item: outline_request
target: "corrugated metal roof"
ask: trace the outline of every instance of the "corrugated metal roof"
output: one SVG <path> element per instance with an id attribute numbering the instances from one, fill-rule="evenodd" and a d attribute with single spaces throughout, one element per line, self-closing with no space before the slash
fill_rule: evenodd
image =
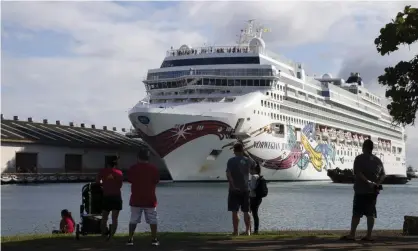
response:
<path id="1" fill-rule="evenodd" d="M 135 150 L 146 146 L 143 142 L 127 137 L 123 134 L 114 131 L 83 127 L 79 126 L 70 126 L 54 124 L 30 122 L 28 121 L 13 120 L 1 119 L 1 142 L 5 142 L 30 143 L 47 145 L 89 148 L 101 148 L 122 149 L 120 148 Z"/>

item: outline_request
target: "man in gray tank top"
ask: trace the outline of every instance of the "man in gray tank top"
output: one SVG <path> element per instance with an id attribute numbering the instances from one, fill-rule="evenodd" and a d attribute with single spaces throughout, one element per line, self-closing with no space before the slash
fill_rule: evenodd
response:
<path id="1" fill-rule="evenodd" d="M 232 212 L 233 226 L 233 234 L 238 236 L 238 230 L 239 220 L 238 211 L 241 210 L 244 214 L 244 219 L 246 227 L 246 234 L 250 236 L 250 226 L 251 222 L 249 212 L 249 188 L 248 184 L 250 172 L 250 168 L 254 165 L 252 160 L 244 156 L 244 146 L 240 143 L 234 144 L 234 154 L 236 155 L 228 160 L 227 165 L 226 173 L 229 184 L 228 203 L 228 211 Z"/>
<path id="2" fill-rule="evenodd" d="M 350 234 L 342 237 L 342 239 L 350 240 L 354 240 L 357 227 L 363 214 L 367 217 L 367 235 L 361 240 L 368 241 L 372 241 L 372 232 L 374 225 L 374 221 L 377 216 L 376 207 L 376 201 L 380 189 L 380 185 L 385 178 L 385 173 L 382 161 L 376 156 L 372 154 L 373 148 L 373 142 L 369 139 L 364 141 L 363 146 L 363 153 L 357 156 L 355 159 L 353 168 L 355 177 L 354 187 L 353 211 Z"/>

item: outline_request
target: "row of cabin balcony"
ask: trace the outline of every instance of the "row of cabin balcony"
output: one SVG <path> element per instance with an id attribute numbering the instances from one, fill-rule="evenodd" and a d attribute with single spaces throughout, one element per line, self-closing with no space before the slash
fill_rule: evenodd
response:
<path id="1" fill-rule="evenodd" d="M 293 111 L 296 109 L 284 107 L 283 111 L 278 111 L 280 114 L 265 112 L 267 111 L 258 111 L 254 110 L 254 113 L 260 114 L 262 115 L 269 116 L 273 119 L 285 122 L 286 123 L 290 123 L 304 125 L 310 122 L 318 123 L 332 127 L 338 128 L 336 121 L 340 121 L 339 120 L 325 115 L 321 117 L 320 113 L 314 112 L 310 113 L 305 111 L 301 112 Z M 345 130 L 350 130 L 353 132 L 357 131 L 357 134 L 359 128 L 365 131 L 363 134 L 371 130 L 367 127 L 357 126 L 359 125 L 344 124 Z M 399 140 L 399 137 L 390 135 L 387 135 L 391 138 Z M 376 133 L 380 134 L 383 132 L 376 131 Z M 301 113 L 303 114 L 304 118 L 301 118 Z M 339 126 L 342 123 L 338 123 Z M 313 114 L 313 116 L 308 114 Z"/>
<path id="2" fill-rule="evenodd" d="M 353 118 L 358 118 L 359 114 L 367 118 L 361 118 L 368 123 L 373 124 L 385 130 L 389 130 L 399 134 L 399 127 L 395 127 L 389 128 L 385 125 L 381 125 L 372 114 L 363 112 L 362 110 L 356 110 L 351 108 L 347 108 L 346 106 L 339 103 L 328 103 L 323 100 L 319 100 L 319 102 L 315 99 L 314 103 L 319 107 L 325 111 L 333 113 L 337 111 L 340 114 L 336 114 L 336 116 L 341 116 L 342 113 L 345 116 L 349 116 Z M 305 101 L 295 97 L 294 95 L 289 95 L 286 99 L 293 102 L 291 103 L 293 107 L 301 109 L 309 109 L 305 105 L 301 105 L 297 104 L 298 101 L 310 103 L 308 104 L 311 105 L 311 100 L 306 99 Z"/>
<path id="3" fill-rule="evenodd" d="M 399 132 L 393 132 L 387 129 L 389 128 L 380 129 L 373 125 L 367 124 L 360 121 L 349 118 L 345 118 L 344 116 L 340 115 L 329 114 L 328 112 L 325 112 L 319 108 L 315 107 L 311 107 L 310 109 L 306 109 L 306 107 L 292 103 L 284 102 L 281 106 L 281 110 L 286 112 L 294 116 L 307 116 L 323 123 L 336 123 L 341 124 L 341 122 L 344 122 L 348 129 L 351 125 L 353 129 L 357 127 L 361 128 L 366 131 L 370 131 L 371 130 L 378 134 L 380 133 L 392 137 L 399 139 Z"/>
<path id="4" fill-rule="evenodd" d="M 289 90 L 286 95 L 290 98 L 295 98 L 296 100 L 305 101 L 316 103 L 321 103 L 321 106 L 331 106 L 330 110 L 331 109 L 335 109 L 336 108 L 343 112 L 343 113 L 347 112 L 351 114 L 355 114 L 355 116 L 358 116 L 358 112 L 359 113 L 371 119 L 375 119 L 379 118 L 379 115 L 372 113 L 366 113 L 363 111 L 368 109 L 367 108 L 363 109 L 360 105 L 353 102 L 349 104 L 345 104 L 341 102 L 341 100 L 335 101 L 337 100 L 329 100 L 333 103 L 327 103 L 327 102 L 324 98 L 320 98 L 309 95 L 302 95 L 299 90 L 299 92 L 296 92 L 290 89 Z M 321 95 L 320 91 L 318 91 L 318 95 Z"/>
<path id="5" fill-rule="evenodd" d="M 199 90 L 191 89 L 186 89 L 186 90 L 170 92 L 157 92 L 153 93 L 153 96 L 161 96 L 177 98 L 179 95 L 196 96 L 200 96 L 205 95 L 203 96 L 214 95 L 223 95 L 231 93 L 231 90 L 227 90 L 209 89 L 197 89 Z M 235 93 L 239 93 L 237 92 L 232 92 Z"/>
<path id="6" fill-rule="evenodd" d="M 230 79 L 215 79 L 203 78 L 205 79 L 191 80 L 190 82 L 180 81 L 170 82 L 148 83 L 145 84 L 147 90 L 159 89 L 163 89 L 178 88 L 189 86 L 209 86 L 230 87 L 234 86 L 245 87 L 271 87 L 274 81 L 265 79 L 242 79 L 238 80 Z"/>
<path id="7" fill-rule="evenodd" d="M 328 85 L 328 88 L 324 89 L 317 89 L 309 85 L 315 85 L 308 82 L 304 84 L 292 80 L 282 76 L 282 81 L 286 83 L 289 88 L 288 95 L 297 97 L 301 96 L 306 100 L 306 93 L 314 94 L 332 101 L 336 103 L 342 103 L 348 108 L 354 109 L 359 112 L 366 110 L 372 113 L 373 118 L 380 118 L 380 108 L 376 107 L 376 104 L 369 105 L 364 102 L 361 96 L 354 94 L 350 92 L 346 89 L 338 87 L 339 86 Z M 326 92 L 324 95 L 324 91 Z"/>
<path id="8" fill-rule="evenodd" d="M 224 102 L 228 103 L 236 101 L 235 100 L 235 98 L 222 97 L 212 98 L 206 97 L 204 98 L 187 98 L 167 99 L 152 99 L 150 100 L 150 104 L 163 104 L 168 105 L 172 104 L 185 103 L 194 103 L 209 102 L 213 103 L 214 102 Z"/>
<path id="9" fill-rule="evenodd" d="M 290 117 L 285 115 L 273 113 L 268 113 L 267 115 L 270 115 L 271 119 L 282 121 L 289 123 L 299 124 L 303 126 L 310 122 L 310 121 L 299 118 L 294 117 Z M 354 146 L 359 147 L 361 148 L 361 144 L 354 145 L 352 141 L 351 140 L 349 144 L 348 145 L 346 141 L 341 142 L 338 141 L 335 143 L 339 146 L 345 146 L 350 147 Z M 320 133 L 315 136 L 317 136 L 317 140 L 319 140 L 323 141 L 322 136 L 323 133 Z M 346 129 L 336 128 L 333 129 L 339 130 L 346 131 Z M 328 136 L 326 141 L 325 139 L 325 141 L 330 142 L 332 141 Z M 402 150 L 402 148 L 398 148 L 398 153 L 400 154 Z M 380 144 L 378 150 L 383 150 L 382 146 Z M 284 126 L 280 131 L 284 133 Z M 392 148 L 393 153 L 395 153 L 395 147 Z M 356 132 L 350 132 L 353 134 L 359 134 Z M 389 152 L 391 152 L 389 148 L 385 150 Z M 255 109 L 253 113 L 256 113 Z M 266 115 L 267 114 L 265 112 L 264 115 Z M 260 112 L 257 113 L 260 114 Z M 343 150 L 345 149 L 340 149 Z"/>
<path id="10" fill-rule="evenodd" d="M 351 118 L 358 118 L 358 114 L 352 113 L 345 110 L 334 107 L 326 103 L 322 103 L 324 104 L 317 104 L 317 106 L 321 106 L 322 108 L 311 107 L 314 109 L 323 109 L 325 113 L 326 112 L 333 113 L 328 116 L 335 119 L 339 118 L 344 120 L 345 119 L 349 120 L 351 122 L 356 121 Z M 370 120 L 368 119 L 362 118 L 362 120 L 367 121 L 365 122 L 371 124 L 367 126 L 373 126 L 378 132 L 378 130 L 382 131 L 382 130 L 388 133 L 392 136 L 396 136 L 400 133 L 397 130 L 383 126 L 384 125 L 375 124 L 374 120 Z M 307 107 L 293 102 L 287 101 L 285 101 L 285 105 L 292 107 L 294 109 L 298 109 L 301 111 L 303 111 L 307 109 Z M 337 115 L 336 111 L 340 112 Z M 360 121 L 357 122 L 361 123 Z M 327 111 L 324 110 L 327 109 Z M 343 117 L 345 118 L 340 118 Z M 381 128 L 376 128 L 379 127 Z"/>
<path id="11" fill-rule="evenodd" d="M 244 68 L 234 69 L 196 69 L 190 68 L 189 70 L 175 71 L 160 72 L 152 73 L 148 73 L 146 80 L 152 80 L 171 79 L 178 78 L 186 76 L 223 76 L 228 77 L 226 76 L 234 77 L 243 76 L 252 77 L 273 76 L 272 69 L 253 69 L 249 68 L 249 69 Z"/>
<path id="12" fill-rule="evenodd" d="M 305 116 L 316 123 L 326 124 L 332 127 L 337 127 L 342 124 L 341 123 L 341 118 L 337 117 L 303 112 L 304 116 Z M 372 131 L 377 134 L 381 134 L 385 135 L 391 139 L 396 140 L 401 140 L 401 137 L 390 134 L 385 133 L 377 130 L 370 129 L 370 126 L 365 126 L 359 125 L 359 123 L 358 122 L 350 123 L 345 122 L 344 127 L 348 130 L 352 131 L 356 131 L 360 133 L 364 133 Z M 286 105 L 282 105 L 282 113 L 287 114 L 291 116 L 296 116 L 294 117 L 300 116 L 300 112 L 291 111 L 291 108 L 287 108 Z"/>
<path id="13" fill-rule="evenodd" d="M 345 96 L 340 96 L 336 100 L 332 91 L 330 94 L 332 105 L 338 109 L 343 112 L 349 112 L 354 115 L 358 117 L 358 113 L 373 120 L 380 118 L 380 114 L 373 112 L 374 108 L 364 104 L 360 104 L 361 100 L 356 102 L 342 97 Z M 316 90 L 312 93 L 306 92 L 308 89 L 306 84 L 301 91 L 299 87 L 295 88 L 292 88 L 293 84 L 291 82 L 289 86 L 288 84 L 287 95 L 288 97 L 292 97 L 302 101 L 305 100 L 311 103 L 316 103 L 320 102 L 322 104 L 327 104 L 322 94 L 322 90 Z M 369 111 L 368 107 L 373 111 L 367 113 L 363 111 Z M 331 108 L 329 109 L 335 109 Z"/>

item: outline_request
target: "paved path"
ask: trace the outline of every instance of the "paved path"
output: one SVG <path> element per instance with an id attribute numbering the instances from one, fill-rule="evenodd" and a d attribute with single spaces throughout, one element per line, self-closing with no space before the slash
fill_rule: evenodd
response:
<path id="1" fill-rule="evenodd" d="M 151 247 L 148 239 L 137 240 L 134 247 L 124 245 L 125 238 L 117 238 L 109 242 L 104 241 L 98 237 L 85 237 L 78 241 L 69 238 L 61 239 L 45 239 L 4 243 L 2 245 L 2 250 L 7 251 L 53 251 L 57 250 L 64 251 L 109 251 L 113 250 L 122 251 L 144 250 L 175 251 L 206 251 L 210 250 L 225 251 L 235 250 L 242 251 L 252 251 L 299 250 L 334 250 L 338 251 L 343 250 L 398 250 L 402 251 L 413 250 L 418 250 L 418 237 L 386 236 L 377 236 L 374 243 L 365 242 L 358 240 L 356 242 L 348 241 L 339 241 L 338 238 L 328 237 L 324 238 L 312 237 L 302 237 L 298 238 L 270 240 L 266 239 L 262 240 L 248 239 L 243 238 L 232 240 L 202 240 L 198 239 L 180 240 L 165 240 L 161 237 L 161 245 L 158 247 Z"/>

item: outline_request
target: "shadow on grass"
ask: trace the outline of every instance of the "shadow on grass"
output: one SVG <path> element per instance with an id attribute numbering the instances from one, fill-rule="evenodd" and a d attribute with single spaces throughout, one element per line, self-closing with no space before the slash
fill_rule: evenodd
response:
<path id="1" fill-rule="evenodd" d="M 245 236 L 235 237 L 220 233 L 219 234 L 209 233 L 205 234 L 199 233 L 159 233 L 161 244 L 158 250 L 187 251 L 212 250 L 237 250 L 237 249 L 262 251 L 267 250 L 271 251 L 276 250 L 298 250 L 308 248 L 318 250 L 355 250 L 359 249 L 394 250 L 418 250 L 418 237 L 384 236 L 377 236 L 376 242 L 372 243 L 358 241 L 354 242 L 350 241 L 338 241 L 339 235 L 331 233 L 318 233 L 310 235 L 305 232 L 291 232 L 276 234 L 270 232 L 255 236 Z M 134 247 L 124 245 L 127 238 L 126 234 L 118 235 L 109 241 L 104 240 L 101 236 L 81 236 L 79 240 L 75 240 L 74 236 L 42 235 L 2 237 L 2 250 L 11 251 L 50 251 L 55 250 L 68 251 L 72 250 L 77 251 L 108 251 L 115 250 L 119 251 L 132 250 L 154 250 L 151 246 L 151 239 L 148 233 L 136 235 L 134 239 Z"/>

